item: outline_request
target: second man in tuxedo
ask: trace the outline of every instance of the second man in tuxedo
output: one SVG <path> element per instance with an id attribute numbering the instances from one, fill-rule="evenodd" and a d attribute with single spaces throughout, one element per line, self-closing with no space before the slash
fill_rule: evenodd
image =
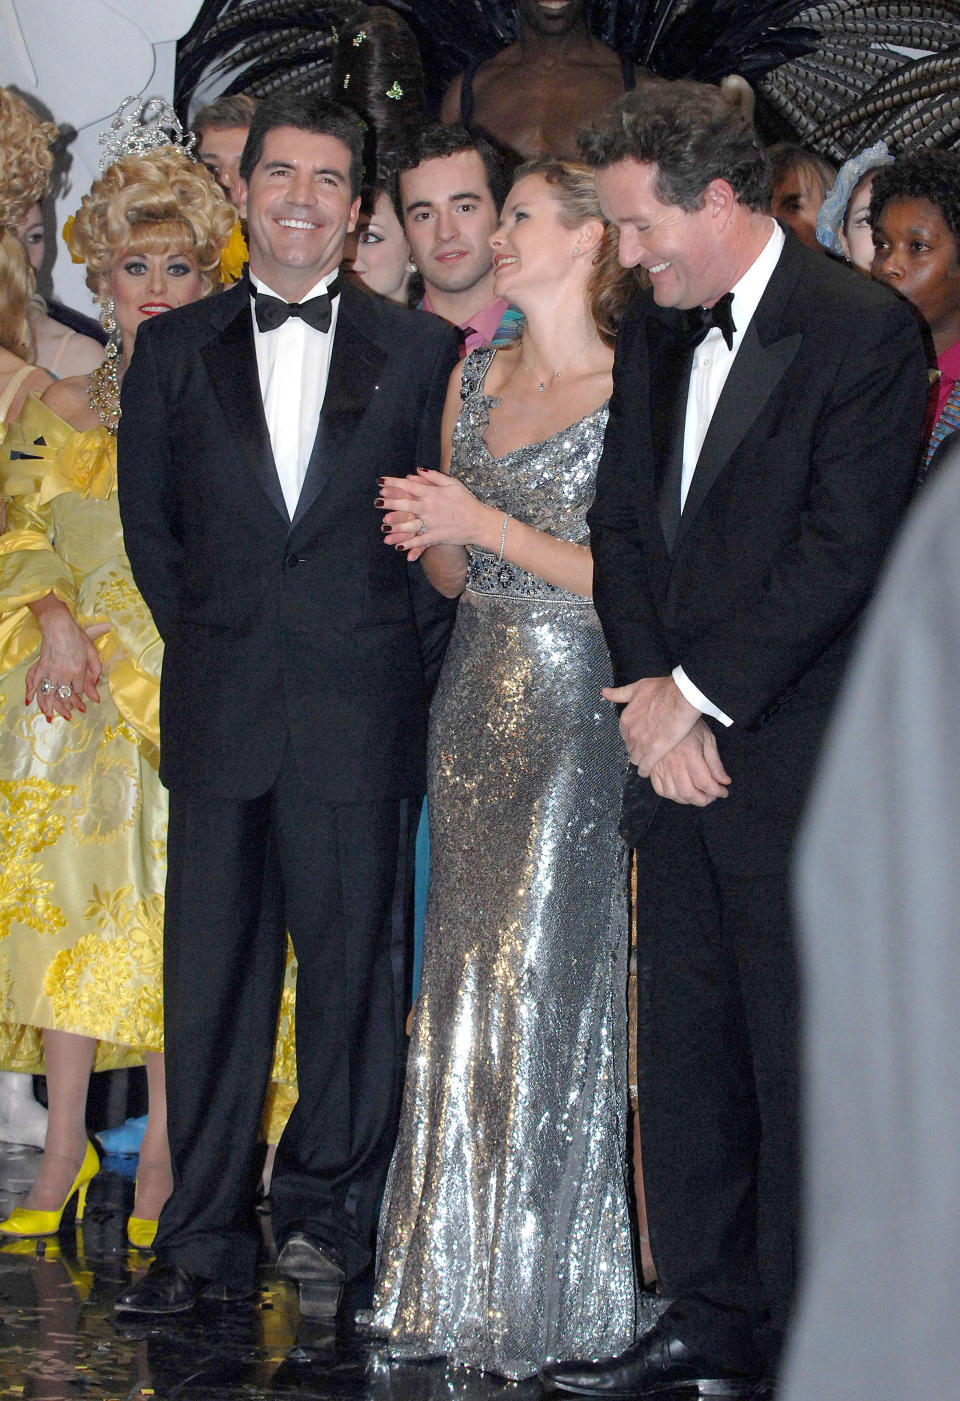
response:
<path id="1" fill-rule="evenodd" d="M 646 268 L 652 288 L 625 318 L 618 339 L 609 422 L 590 519 L 596 604 L 612 654 L 623 736 L 633 765 L 625 796 L 625 835 L 637 848 L 641 1129 L 651 1246 L 670 1309 L 627 1355 L 610 1363 L 556 1368 L 554 1385 L 572 1393 L 754 1396 L 776 1364 L 793 1291 L 797 1212 L 796 975 L 788 896 L 790 849 L 818 747 L 859 618 L 912 487 L 926 399 L 926 369 L 920 338 L 908 310 L 883 289 L 803 246 L 770 217 L 768 161 L 752 129 L 712 87 L 650 79 L 582 139 L 604 211 L 619 227 L 620 262 Z"/>
<path id="2" fill-rule="evenodd" d="M 362 127 L 357 118 L 325 100 L 279 95 L 258 106 L 241 162 L 241 204 L 248 228 L 250 275 L 220 297 L 145 324 L 124 389 L 119 475 L 125 538 L 134 573 L 164 638 L 161 776 L 170 790 L 164 989 L 170 1137 L 175 1187 L 159 1221 L 154 1266 L 117 1303 L 123 1312 L 168 1313 L 191 1308 L 199 1297 L 241 1297 L 254 1289 L 259 1236 L 253 1213 L 257 1132 L 273 1050 L 288 928 L 298 957 L 297 1040 L 299 1099 L 278 1148 L 271 1188 L 280 1270 L 298 1282 L 303 1310 L 332 1319 L 343 1303 L 362 1304 L 369 1285 L 378 1205 L 395 1134 L 403 1069 L 413 848 L 422 787 L 427 708 L 451 621 L 449 606 L 403 556 L 384 549 L 374 502 L 378 477 L 438 466 L 440 412 L 457 348 L 453 330 L 341 283 L 337 268 L 359 209 Z"/>

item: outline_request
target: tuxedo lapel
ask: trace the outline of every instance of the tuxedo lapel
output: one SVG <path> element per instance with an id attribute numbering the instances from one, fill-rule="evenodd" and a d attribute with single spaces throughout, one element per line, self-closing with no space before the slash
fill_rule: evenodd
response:
<path id="1" fill-rule="evenodd" d="M 233 439 L 240 445 L 240 455 L 274 506 L 285 520 L 289 519 L 275 464 L 263 407 L 256 358 L 246 278 L 236 290 L 223 294 L 223 299 L 236 296 L 237 310 L 223 327 L 219 337 L 206 345 L 201 352 L 209 378 Z"/>
<path id="2" fill-rule="evenodd" d="M 746 331 L 712 418 L 700 453 L 681 517 L 675 544 L 679 546 L 712 488 L 753 426 L 767 402 L 798 353 L 802 338 L 800 333 L 780 334 L 781 312 L 794 279 L 794 263 L 789 239 L 760 303 Z"/>
<path id="3" fill-rule="evenodd" d="M 680 522 L 680 500 L 685 416 L 692 357 L 689 347 L 678 335 L 679 326 L 664 320 L 652 319 L 647 327 L 650 374 L 650 408 L 655 458 L 655 487 L 661 525 L 668 552 L 672 551 Z"/>
<path id="4" fill-rule="evenodd" d="M 367 336 L 361 325 L 366 304 L 361 300 L 370 294 L 356 292 L 348 285 L 343 288 L 335 332 L 327 384 L 314 444 L 293 521 L 294 526 L 299 523 L 321 495 L 340 465 L 378 386 L 377 380 L 387 359 L 385 352 Z"/>

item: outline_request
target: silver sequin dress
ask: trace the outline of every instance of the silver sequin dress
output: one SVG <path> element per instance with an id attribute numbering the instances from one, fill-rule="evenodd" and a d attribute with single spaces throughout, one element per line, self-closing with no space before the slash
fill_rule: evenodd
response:
<path id="1" fill-rule="evenodd" d="M 529 1375 L 549 1360 L 615 1354 L 634 1341 L 637 1310 L 627 1195 L 626 998 L 628 943 L 624 854 L 616 832 L 623 758 L 614 709 L 599 696 L 610 675 L 609 656 L 591 603 L 472 549 L 468 577 L 432 711 L 428 789 L 431 830 L 431 868 L 423 969 L 408 1065 L 401 1126 L 381 1218 L 374 1326 L 389 1335 L 388 1351 L 398 1357 L 438 1356 L 513 1378 Z M 483 440 L 490 400 L 481 387 L 494 351 L 474 351 L 464 363 L 464 403 L 454 435 L 452 470 L 477 497 L 552 535 L 583 543 L 607 414 L 605 406 L 549 440 L 493 458 Z"/>

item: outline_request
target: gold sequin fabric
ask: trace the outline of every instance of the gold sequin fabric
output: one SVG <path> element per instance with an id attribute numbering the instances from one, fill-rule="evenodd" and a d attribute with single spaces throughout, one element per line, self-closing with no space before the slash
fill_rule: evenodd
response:
<path id="1" fill-rule="evenodd" d="M 551 1360 L 618 1353 L 634 1339 L 637 1319 L 626 1166 L 626 991 L 628 947 L 625 858 L 616 833 L 622 753 L 615 713 L 599 696 L 611 670 L 598 620 L 590 602 L 475 552 L 432 712 L 429 764 L 431 868 L 423 969 L 409 1058 L 401 1127 L 381 1219 L 374 1324 L 394 1357 L 435 1356 L 519 1379 Z M 464 402 L 454 437 L 453 471 L 479 498 L 551 534 L 582 543 L 606 419 L 605 406 L 550 440 L 493 459 L 483 439 L 490 403 L 482 385 L 493 351 L 474 351 L 464 363 Z"/>
<path id="2" fill-rule="evenodd" d="M 166 861 L 167 798 L 158 776 L 158 691 L 163 646 L 125 556 L 117 497 L 116 442 L 103 428 L 80 433 L 32 398 L 0 449 L 0 484 L 8 499 L 8 530 L 0 538 L 0 1067 L 36 1071 L 43 1070 L 42 1031 L 51 1028 L 97 1038 L 96 1070 L 134 1063 L 148 1050 L 163 1050 L 162 939 Z M 85 712 L 47 722 L 36 703 L 24 705 L 25 677 L 40 652 L 40 632 L 26 604 L 52 591 L 64 600 L 82 625 L 107 625 L 97 643 L 102 665 L 99 704 L 87 700 Z M 297 968 L 289 953 L 274 1077 L 296 1084 L 292 1000 Z M 289 1094 L 278 1098 L 272 1131 L 276 1138 L 291 1108 Z"/>

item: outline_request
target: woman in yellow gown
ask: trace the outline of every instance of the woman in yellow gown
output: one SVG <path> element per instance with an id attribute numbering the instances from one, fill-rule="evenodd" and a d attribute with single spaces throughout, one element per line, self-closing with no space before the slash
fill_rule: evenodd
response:
<path id="1" fill-rule="evenodd" d="M 4 1234 L 31 1235 L 56 1231 L 65 1203 L 77 1191 L 80 1218 L 88 1182 L 100 1164 L 85 1131 L 85 1100 L 90 1071 L 146 1058 L 150 1099 L 129 1233 L 135 1244 L 148 1244 L 171 1183 L 162 1065 L 161 953 L 167 805 L 158 777 L 158 684 L 162 644 L 133 580 L 123 547 L 117 497 L 116 454 L 119 389 L 140 321 L 211 292 L 235 216 L 206 170 L 174 145 L 115 160 L 85 197 L 67 238 L 73 255 L 87 264 L 87 283 L 99 298 L 117 353 L 90 374 L 52 384 L 41 401 L 31 397 L 0 451 L 9 527 L 0 540 L 0 1019 L 0 1065 L 32 1069 L 45 1062 L 50 1110 L 45 1153 L 27 1200 L 0 1225 Z"/>
<path id="2" fill-rule="evenodd" d="M 42 122 L 17 95 L 0 86 L 0 444 L 5 436 L 5 424 L 17 416 L 29 392 L 41 394 L 54 378 L 33 363 L 32 326 L 29 315 L 35 287 L 34 274 L 19 234 L 25 213 L 46 190 L 53 161 L 51 145 L 57 134 L 56 126 Z M 46 1130 L 46 1110 L 35 1101 L 30 1075 L 0 1069 L 0 1141 L 43 1146 Z M 0 534 L 5 527 L 6 506 L 0 495 Z"/>

